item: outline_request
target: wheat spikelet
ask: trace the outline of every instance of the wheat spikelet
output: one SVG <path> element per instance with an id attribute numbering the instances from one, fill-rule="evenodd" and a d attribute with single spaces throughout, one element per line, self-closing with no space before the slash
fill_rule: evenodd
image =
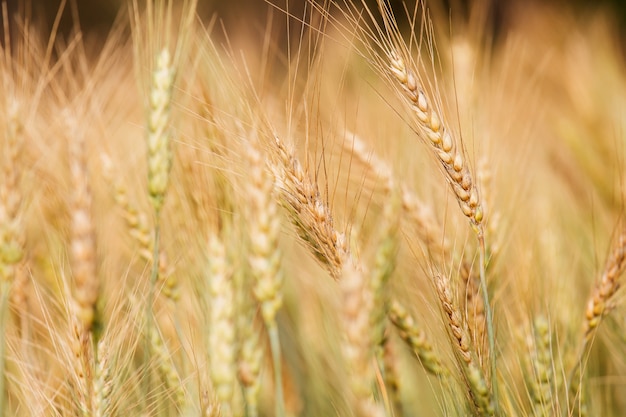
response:
<path id="1" fill-rule="evenodd" d="M 599 282 L 597 283 L 587 304 L 586 313 L 586 319 L 584 325 L 584 334 L 585 344 L 589 342 L 607 311 L 607 306 L 609 302 L 620 287 L 620 283 L 619 279 L 626 269 L 626 221 L 619 229 L 619 233 L 616 241 L 612 248 Z"/>
<path id="2" fill-rule="evenodd" d="M 438 275 L 435 279 L 435 285 L 450 332 L 457 361 L 462 369 L 472 403 L 478 415 L 488 416 L 494 414 L 494 407 L 492 397 L 483 372 L 475 358 L 476 354 L 467 328 L 467 324 L 463 319 L 460 311 L 454 300 L 450 284 L 450 280 L 444 275 Z"/>
<path id="3" fill-rule="evenodd" d="M 348 245 L 344 233 L 338 231 L 335 227 L 330 207 L 323 201 L 317 186 L 305 172 L 297 158 L 287 150 L 282 142 L 277 137 L 274 144 L 271 148 L 274 157 L 270 163 L 276 180 L 276 186 L 280 192 L 281 202 L 288 210 L 292 220 L 296 226 L 300 236 L 320 262 L 326 267 L 333 278 L 338 279 L 341 275 L 342 268 L 349 255 Z"/>
<path id="4" fill-rule="evenodd" d="M 391 304 L 389 314 L 389 318 L 392 323 L 398 330 L 400 336 L 403 340 L 418 358 L 425 370 L 437 376 L 446 376 L 448 372 L 430 343 L 429 342 L 426 334 L 417 324 L 406 308 L 395 299 Z"/>

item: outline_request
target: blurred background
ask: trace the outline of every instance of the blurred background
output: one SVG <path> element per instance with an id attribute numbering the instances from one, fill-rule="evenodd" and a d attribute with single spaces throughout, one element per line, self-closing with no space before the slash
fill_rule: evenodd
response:
<path id="1" fill-rule="evenodd" d="M 508 26 L 519 7 L 529 7 L 544 6 L 548 3 L 583 18 L 600 9 L 607 9 L 616 21 L 616 27 L 622 28 L 626 27 L 626 2 L 622 0 L 426 0 L 442 10 L 453 10 L 457 19 L 469 16 L 478 4 L 487 16 L 487 29 L 492 31 L 496 40 L 506 31 Z M 16 13 L 29 16 L 45 30 L 51 28 L 61 4 L 66 3 L 63 17 L 60 28 L 62 33 L 66 33 L 72 29 L 71 6 L 78 10 L 81 28 L 86 34 L 105 35 L 111 28 L 116 18 L 129 4 L 130 0 L 6 0 L 10 15 Z M 208 19 L 215 15 L 219 16 L 228 29 L 247 28 L 257 25 L 262 25 L 270 8 L 286 9 L 287 5 L 293 15 L 298 16 L 306 0 L 198 0 L 198 10 L 201 18 Z M 403 0 L 391 0 L 397 10 L 402 10 Z M 370 4 L 375 5 L 376 0 L 367 0 Z M 622 44 L 626 30 L 622 29 Z M 315 0 L 321 4 L 329 0 Z M 407 2 L 412 5 L 414 0 Z"/>

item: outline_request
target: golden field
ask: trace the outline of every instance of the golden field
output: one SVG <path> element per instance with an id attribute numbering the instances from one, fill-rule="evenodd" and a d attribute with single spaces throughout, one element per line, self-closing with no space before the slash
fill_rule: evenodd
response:
<path id="1" fill-rule="evenodd" d="M 47 25 L 20 7 L 3 7 L 0 111 L 0 321 L 3 336 L 0 355 L 0 414 L 10 416 L 467 416 L 622 416 L 626 411 L 626 312 L 620 287 L 626 267 L 626 69 L 618 24 L 607 9 L 576 10 L 565 3 L 528 7 L 512 2 L 500 16 L 485 2 L 456 4 L 344 0 L 258 3 L 240 10 L 213 2 L 136 0 L 116 6 L 114 22 L 105 36 L 80 27 L 81 4 L 64 3 Z"/>

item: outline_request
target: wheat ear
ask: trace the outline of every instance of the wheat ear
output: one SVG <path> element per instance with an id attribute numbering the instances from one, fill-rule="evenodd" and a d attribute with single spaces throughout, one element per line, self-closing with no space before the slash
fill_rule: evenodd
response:
<path id="1" fill-rule="evenodd" d="M 396 345 L 393 340 L 388 334 L 384 341 L 383 348 L 382 358 L 384 373 L 384 384 L 388 391 L 391 398 L 390 405 L 395 413 L 394 415 L 404 415 L 402 401 L 400 393 L 400 376 L 398 368 Z"/>
<path id="2" fill-rule="evenodd" d="M 129 234 L 136 242 L 139 246 L 139 256 L 151 266 L 154 262 L 154 230 L 149 223 L 149 217 L 147 213 L 137 208 L 136 203 L 131 200 L 127 188 L 118 175 L 114 175 L 113 168 L 113 163 L 108 155 L 103 155 L 101 158 L 105 177 L 112 185 L 114 193 L 113 197 L 117 205 L 122 212 Z M 168 261 L 167 253 L 163 249 L 159 249 L 158 260 L 157 266 L 158 270 L 157 278 L 159 282 L 159 294 L 163 295 L 173 301 L 177 301 L 181 295 L 178 286 L 178 281 L 173 269 Z"/>
<path id="3" fill-rule="evenodd" d="M 73 328 L 74 343 L 73 350 L 75 357 L 74 369 L 78 377 L 78 387 L 80 391 L 78 395 L 79 405 L 84 415 L 89 415 L 93 412 L 94 402 L 94 347 L 93 343 L 97 343 L 98 334 L 94 334 L 92 330 L 96 316 L 96 305 L 99 289 L 99 280 L 97 274 L 95 229 L 92 216 L 92 197 L 86 163 L 85 144 L 85 138 L 79 130 L 76 119 L 66 111 L 65 116 L 70 136 L 69 151 L 70 170 L 72 187 L 70 237 L 70 264 L 74 283 L 71 297 L 71 315 L 70 322 Z"/>
<path id="4" fill-rule="evenodd" d="M 273 360 L 275 387 L 276 416 L 281 417 L 285 415 L 281 365 L 282 360 L 276 315 L 282 304 L 282 287 L 281 254 L 278 244 L 280 225 L 278 214 L 278 206 L 273 195 L 274 181 L 257 147 L 257 143 L 254 139 L 248 148 L 248 156 L 252 175 L 247 188 L 250 201 L 249 227 L 250 245 L 249 263 L 251 272 L 254 278 L 254 294 L 261 307 L 261 312 L 269 337 Z"/>
<path id="5" fill-rule="evenodd" d="M 543 316 L 537 316 L 533 323 L 533 336 L 529 342 L 530 354 L 530 365 L 529 382 L 533 411 L 533 415 L 538 416 L 548 416 L 553 414 L 553 394 L 555 386 L 555 381 L 553 369 L 553 360 L 551 334 L 548 320 Z"/>
<path id="6" fill-rule="evenodd" d="M 75 126 L 71 131 L 75 137 L 70 141 L 70 169 L 73 187 L 73 193 L 71 205 L 70 248 L 70 260 L 74 284 L 74 291 L 75 313 L 82 327 L 84 333 L 90 332 L 94 322 L 99 288 L 99 280 L 97 276 L 96 255 L 96 243 L 95 230 L 92 215 L 92 198 L 85 158 L 84 139 Z M 72 125 L 76 124 L 72 120 Z"/>
<path id="7" fill-rule="evenodd" d="M 22 126 L 18 118 L 19 106 L 15 100 L 8 105 L 4 146 L 0 147 L 3 151 L 0 185 L 0 333 L 5 336 L 6 330 L 10 296 L 17 302 L 21 298 L 26 299 L 22 284 L 25 279 L 25 274 L 20 272 L 19 266 L 24 256 L 24 234 L 20 211 L 22 200 L 19 183 L 21 170 L 18 161 L 21 151 L 21 136 Z M 5 406 L 5 342 L 4 337 L 0 342 L 0 413 L 4 412 Z M 26 302 L 19 302 L 18 306 L 23 306 Z"/>
<path id="8" fill-rule="evenodd" d="M 460 277 L 465 285 L 464 299 L 465 301 L 465 315 L 467 319 L 469 332 L 476 347 L 479 360 L 482 364 L 483 360 L 486 323 L 483 298 L 480 289 L 480 279 L 477 275 L 475 270 L 469 262 L 463 261 L 460 268 Z"/>
<path id="9" fill-rule="evenodd" d="M 2 160 L 2 179 L 0 183 L 0 279 L 2 283 L 12 283 L 15 278 L 17 264 L 23 259 L 23 231 L 19 214 L 22 198 L 19 185 L 21 169 L 18 161 L 21 151 L 21 138 L 22 126 L 18 118 L 19 107 L 16 101 L 8 105 L 4 149 Z"/>
<path id="10" fill-rule="evenodd" d="M 357 416 L 368 417 L 381 416 L 382 410 L 373 402 L 372 397 L 373 374 L 372 370 L 373 350 L 371 340 L 370 324 L 372 307 L 372 296 L 371 289 L 366 279 L 367 273 L 361 266 L 357 266 L 350 262 L 346 262 L 343 267 L 341 278 L 339 282 L 343 300 L 342 311 L 342 322 L 345 334 L 345 339 L 343 344 L 344 356 L 348 365 L 350 374 L 349 379 L 352 390 Z"/>
<path id="11" fill-rule="evenodd" d="M 585 344 L 589 343 L 593 336 L 594 332 L 598 327 L 603 317 L 607 312 L 607 307 L 612 298 L 620 286 L 620 278 L 626 269 L 626 222 L 624 222 L 621 227 L 616 230 L 620 230 L 618 237 L 612 248 L 599 282 L 597 283 L 587 304 L 585 321 L 584 326 L 584 334 Z"/>
<path id="12" fill-rule="evenodd" d="M 470 337 L 466 322 L 463 320 L 462 315 L 453 297 L 450 280 L 446 275 L 439 275 L 435 277 L 435 285 L 449 329 L 449 333 L 452 339 L 456 354 L 457 362 L 463 371 L 464 378 L 468 389 L 468 393 L 475 411 L 477 415 L 484 416 L 491 416 L 495 413 L 493 399 L 483 372 L 476 359 L 476 353 Z"/>
<path id="13" fill-rule="evenodd" d="M 386 203 L 383 208 L 380 231 L 380 240 L 375 255 L 374 263 L 370 277 L 370 283 L 373 300 L 371 323 L 372 327 L 372 343 L 375 347 L 383 345 L 385 331 L 387 327 L 387 317 L 389 306 L 389 297 L 388 282 L 395 270 L 397 259 L 399 216 L 398 217 L 400 202 L 393 188 L 386 193 Z"/>
<path id="14" fill-rule="evenodd" d="M 208 339 L 210 375 L 217 398 L 220 403 L 222 412 L 229 416 L 232 412 L 232 400 L 236 376 L 235 357 L 236 352 L 235 341 L 235 321 L 234 288 L 231 269 L 228 263 L 226 251 L 224 245 L 217 236 L 211 235 L 208 244 L 209 270 L 208 274 L 209 296 L 209 332 Z"/>
<path id="15" fill-rule="evenodd" d="M 389 318 L 391 322 L 397 329 L 399 334 L 402 339 L 417 357 L 426 371 L 437 376 L 444 376 L 449 373 L 442 363 L 440 358 L 437 354 L 428 340 L 425 332 L 421 329 L 405 307 L 395 299 L 391 304 L 389 314 Z"/>
<path id="16" fill-rule="evenodd" d="M 174 70 L 170 61 L 170 52 L 165 48 L 160 51 L 158 56 L 155 69 L 152 75 L 152 83 L 150 91 L 149 104 L 148 127 L 148 188 L 152 203 L 156 212 L 160 212 L 167 187 L 172 160 L 170 129 L 172 91 L 174 78 Z"/>
<path id="17" fill-rule="evenodd" d="M 469 219 L 471 225 L 477 236 L 479 247 L 480 262 L 479 266 L 481 287 L 486 318 L 492 377 L 492 389 L 494 394 L 496 415 L 499 413 L 499 408 L 497 384 L 497 373 L 493 317 L 486 282 L 486 249 L 483 223 L 483 213 L 477 188 L 465 159 L 465 155 L 461 141 L 454 136 L 442 117 L 433 105 L 433 101 L 428 96 L 416 71 L 406 63 L 411 61 L 407 54 L 401 55 L 400 48 L 391 46 L 388 51 L 389 67 L 390 74 L 401 86 L 403 96 L 416 117 L 416 123 L 419 134 L 428 143 L 441 166 L 445 177 L 452 189 L 463 214 Z M 385 14 L 385 19 L 390 19 L 389 15 Z M 379 4 L 383 5 L 383 0 L 379 0 Z"/>
<path id="18" fill-rule="evenodd" d="M 238 371 L 239 380 L 243 388 L 243 393 L 246 406 L 246 415 L 249 417 L 256 417 L 259 415 L 258 410 L 258 398 L 261 386 L 260 375 L 263 357 L 263 353 L 260 342 L 258 333 L 254 327 L 252 319 L 249 319 L 240 324 L 239 329 L 241 336 L 241 346 L 239 354 Z"/>
<path id="19" fill-rule="evenodd" d="M 345 235 L 335 228 L 331 210 L 327 203 L 323 200 L 316 184 L 304 170 L 298 159 L 285 146 L 279 139 L 275 138 L 274 145 L 270 148 L 274 154 L 270 164 L 276 180 L 276 186 L 280 193 L 280 200 L 282 204 L 288 211 L 292 220 L 296 227 L 302 240 L 306 243 L 317 259 L 326 267 L 333 278 L 338 279 L 342 273 L 342 268 L 349 256 L 349 250 Z"/>
<path id="20" fill-rule="evenodd" d="M 108 347 L 104 340 L 102 338 L 97 345 L 96 353 L 97 361 L 95 369 L 94 386 L 94 417 L 105 417 L 111 415 L 111 397 L 113 385 L 113 382 L 111 370 L 111 365 Z"/>
<path id="21" fill-rule="evenodd" d="M 390 50 L 389 55 L 391 73 L 403 88 L 404 95 L 416 117 L 417 125 L 422 137 L 426 139 L 433 150 L 456 197 L 462 212 L 470 221 L 473 226 L 477 227 L 481 224 L 483 216 L 478 193 L 466 162 L 462 145 L 456 140 L 451 131 L 443 122 L 442 117 L 431 104 L 432 102 L 426 93 L 420 82 L 416 72 L 411 68 L 407 67 L 405 60 L 396 50 Z"/>
<path id="22" fill-rule="evenodd" d="M 583 324 L 583 338 L 578 351 L 576 362 L 568 377 L 568 391 L 575 397 L 578 406 L 583 410 L 586 406 L 583 401 L 582 389 L 580 385 L 582 382 L 583 373 L 581 369 L 581 364 L 584 356 L 590 347 L 599 326 L 603 318 L 610 310 L 610 303 L 620 286 L 620 278 L 626 269 L 626 222 L 624 222 L 618 227 L 619 233 L 612 247 L 599 281 L 597 282 L 587 303 L 585 314 L 585 320 Z"/>

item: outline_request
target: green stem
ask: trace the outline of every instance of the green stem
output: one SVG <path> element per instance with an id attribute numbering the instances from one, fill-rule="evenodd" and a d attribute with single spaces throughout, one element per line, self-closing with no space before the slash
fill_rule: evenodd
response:
<path id="1" fill-rule="evenodd" d="M 478 231 L 480 271 L 480 281 L 486 319 L 491 369 L 491 381 L 495 415 L 499 417 L 499 407 L 498 394 L 497 375 L 496 358 L 495 341 L 493 321 L 493 314 L 491 309 L 486 281 L 486 248 L 484 234 L 481 226 Z"/>
<path id="2" fill-rule="evenodd" d="M 284 396 L 283 392 L 282 379 L 281 360 L 280 343 L 278 329 L 276 323 L 269 323 L 268 332 L 273 362 L 275 389 L 275 415 L 278 417 L 284 417 L 285 413 Z"/>

